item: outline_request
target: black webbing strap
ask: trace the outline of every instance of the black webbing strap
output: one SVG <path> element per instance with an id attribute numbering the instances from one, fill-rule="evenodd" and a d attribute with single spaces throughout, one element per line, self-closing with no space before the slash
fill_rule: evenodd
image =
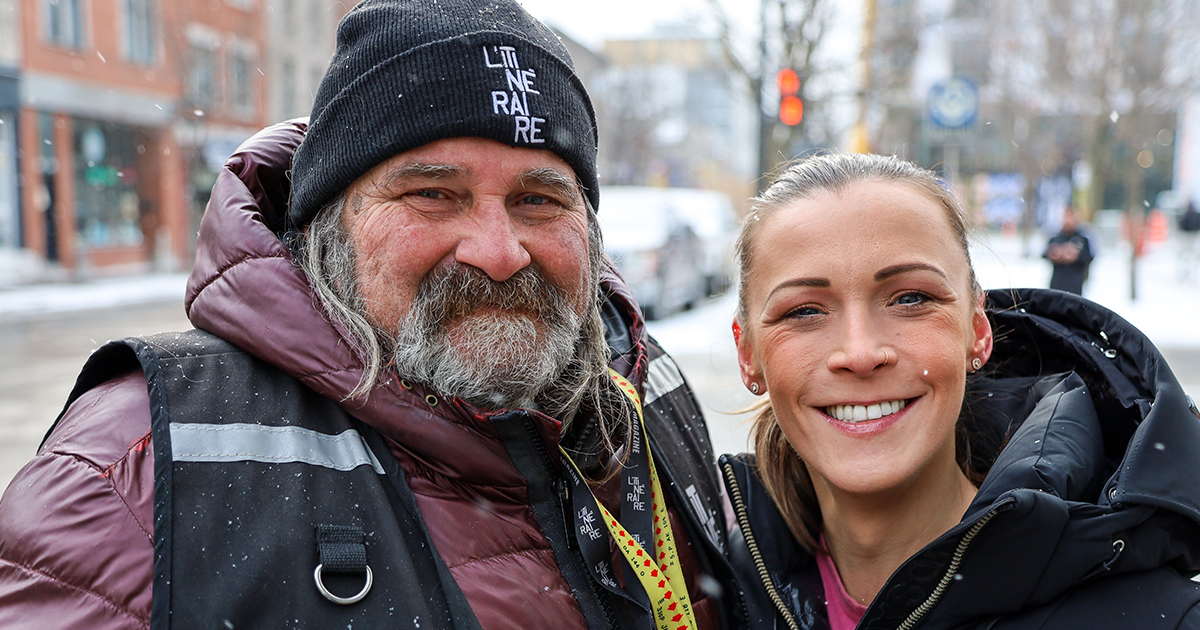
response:
<path id="1" fill-rule="evenodd" d="M 420 599 L 426 603 L 425 612 L 431 628 L 453 630 L 480 630 L 480 625 L 464 595 L 434 545 L 402 469 L 380 434 L 365 423 L 356 420 L 354 424 L 385 470 L 387 493 L 400 527 L 403 541 L 395 541 L 410 552 L 405 556 L 408 562 L 407 581 L 402 587 L 418 594 Z"/>
<path id="2" fill-rule="evenodd" d="M 366 572 L 367 564 L 365 543 L 364 545 L 365 534 L 362 527 L 319 524 L 316 527 L 320 562 L 324 572 L 344 574 L 361 574 Z"/>

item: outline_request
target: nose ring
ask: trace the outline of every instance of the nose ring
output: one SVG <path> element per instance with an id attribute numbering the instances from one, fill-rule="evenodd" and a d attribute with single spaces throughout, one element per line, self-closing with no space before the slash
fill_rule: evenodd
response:
<path id="1" fill-rule="evenodd" d="M 885 358 L 883 364 L 883 365 L 887 365 L 892 362 L 891 351 L 885 347 L 883 350 Z"/>

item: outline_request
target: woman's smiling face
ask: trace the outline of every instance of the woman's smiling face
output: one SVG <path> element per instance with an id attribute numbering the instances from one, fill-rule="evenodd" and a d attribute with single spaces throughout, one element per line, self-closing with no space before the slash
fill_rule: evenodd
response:
<path id="1" fill-rule="evenodd" d="M 819 192 L 781 207 L 764 218 L 751 243 L 754 261 L 744 288 L 745 314 L 737 344 L 743 379 L 766 390 L 784 434 L 806 464 L 816 484 L 855 494 L 871 495 L 910 488 L 933 475 L 955 474 L 955 425 L 961 408 L 966 373 L 974 357 L 986 362 L 991 349 L 991 329 L 973 286 L 968 262 L 943 206 L 914 186 L 901 182 L 872 181 L 855 183 L 840 193 Z"/>

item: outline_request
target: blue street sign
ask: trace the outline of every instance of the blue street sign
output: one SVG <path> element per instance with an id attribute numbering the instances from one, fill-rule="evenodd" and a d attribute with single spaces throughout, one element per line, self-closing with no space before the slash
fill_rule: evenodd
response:
<path id="1" fill-rule="evenodd" d="M 946 129 L 960 129 L 971 126 L 975 123 L 979 108 L 978 92 L 975 83 L 965 78 L 955 77 L 934 84 L 931 88 L 928 99 L 928 114 L 930 122 L 935 126 Z"/>

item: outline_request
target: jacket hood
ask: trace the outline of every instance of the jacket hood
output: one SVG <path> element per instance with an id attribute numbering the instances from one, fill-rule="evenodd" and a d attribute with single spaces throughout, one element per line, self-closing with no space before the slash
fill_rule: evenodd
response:
<path id="1" fill-rule="evenodd" d="M 345 340 L 344 331 L 328 319 L 302 270 L 279 236 L 284 230 L 289 192 L 288 169 L 307 128 L 304 118 L 267 127 L 241 145 L 220 171 L 200 226 L 195 263 L 188 282 L 184 308 L 195 327 L 212 332 L 258 358 L 280 368 L 389 437 L 405 444 L 419 457 L 426 452 L 429 466 L 444 468 L 447 458 L 436 456 L 450 444 L 480 452 L 462 452 L 454 461 L 455 471 L 441 470 L 448 475 L 494 483 L 498 458 L 508 461 L 502 443 L 483 419 L 504 410 L 485 411 L 459 400 L 445 400 L 418 385 L 386 376 L 366 398 L 346 400 L 365 370 Z M 608 264 L 601 275 L 602 292 L 609 302 L 605 305 L 606 324 L 624 326 L 618 337 L 627 341 L 614 351 L 613 366 L 641 388 L 646 372 L 644 323 L 630 292 Z M 559 423 L 534 411 L 546 440 L 557 442 Z M 455 439 L 461 431 L 487 434 L 488 440 Z"/>
<path id="2" fill-rule="evenodd" d="M 931 546 L 932 550 L 952 554 L 966 531 L 987 518 L 965 553 L 954 584 L 938 607 L 943 614 L 969 616 L 1010 612 L 1051 600 L 1071 586 L 1094 577 L 1171 566 L 1189 575 L 1200 571 L 1200 484 L 1195 484 L 1195 472 L 1200 466 L 1200 426 L 1196 411 L 1156 347 L 1139 330 L 1109 310 L 1072 294 L 1041 289 L 990 290 L 987 298 L 996 342 L 989 366 L 969 388 L 966 416 L 976 422 L 981 434 L 1008 436 L 961 525 Z M 1004 575 L 1006 588 L 997 592 L 994 580 L 978 578 L 987 575 Z M 905 565 L 898 573 L 918 569 Z"/>
<path id="3" fill-rule="evenodd" d="M 869 608 L 860 627 L 897 627 L 924 603 L 935 602 L 936 614 L 923 619 L 923 628 L 953 627 L 971 619 L 1017 612 L 1052 600 L 1076 585 L 1094 578 L 1170 566 L 1188 576 L 1200 572 L 1200 485 L 1194 481 L 1200 466 L 1200 424 L 1196 410 L 1156 348 L 1142 333 L 1110 310 L 1071 294 L 1043 289 L 1009 289 L 988 291 L 988 312 L 993 324 L 994 350 L 988 365 L 969 380 L 962 421 L 973 423 L 972 464 L 988 473 L 961 523 L 905 562 L 887 582 Z M 773 549 L 762 557 L 772 575 L 788 575 L 790 580 L 816 579 L 812 558 L 791 541 L 791 534 L 755 477 L 753 456 L 722 457 L 741 488 L 759 546 Z M 791 608 L 798 615 L 814 614 L 809 604 L 797 599 Z"/>

